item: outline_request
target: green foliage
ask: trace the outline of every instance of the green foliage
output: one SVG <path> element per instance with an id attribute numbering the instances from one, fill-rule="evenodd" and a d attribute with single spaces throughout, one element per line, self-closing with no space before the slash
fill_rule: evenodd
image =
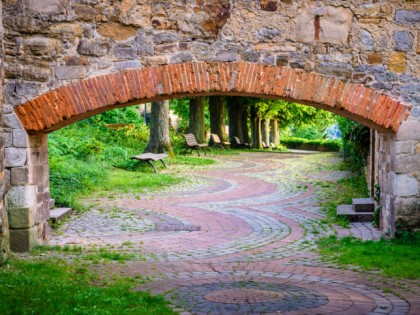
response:
<path id="1" fill-rule="evenodd" d="M 340 129 L 342 133 L 343 144 L 345 153 L 350 157 L 355 165 L 360 168 L 366 166 L 367 158 L 369 153 L 370 143 L 370 132 L 369 128 L 360 124 L 343 117 L 338 117 L 337 121 Z"/>
<path id="2" fill-rule="evenodd" d="M 149 293 L 131 290 L 137 284 L 135 279 L 123 279 L 111 280 L 106 277 L 100 277 L 90 272 L 85 268 L 79 265 L 69 265 L 63 260 L 57 260 L 30 261 L 21 260 L 10 260 L 7 265 L 0 268 L 0 314 L 58 314 L 62 315 L 79 314 L 99 315 L 112 314 L 162 314 L 175 314 L 167 305 L 166 301 L 160 296 L 153 296 Z M 106 256 L 106 259 L 117 260 L 122 257 Z"/>
<path id="3" fill-rule="evenodd" d="M 324 140 L 320 139 L 314 140 L 309 140 L 302 138 L 294 138 L 282 138 L 281 143 L 289 148 L 297 149 L 316 150 L 324 151 L 337 152 L 341 150 L 341 140 Z"/>
<path id="4" fill-rule="evenodd" d="M 128 124 L 132 123 L 137 124 L 143 123 L 143 118 L 139 117 L 140 105 L 132 106 L 122 108 L 118 108 L 113 110 L 107 111 L 99 115 L 97 115 L 87 120 L 90 123 L 94 123 L 113 124 L 119 123 L 120 124 Z"/>
<path id="5" fill-rule="evenodd" d="M 321 239 L 317 242 L 321 253 L 325 258 L 331 259 L 338 264 L 349 266 L 359 266 L 365 270 L 378 270 L 381 274 L 392 277 L 416 279 L 420 278 L 420 243 L 420 233 L 415 236 L 410 238 L 405 238 L 388 240 L 382 239 L 378 241 L 364 241 L 350 237 L 338 239 L 334 236 Z"/>
<path id="6" fill-rule="evenodd" d="M 302 138 L 306 139 L 311 140 L 323 139 L 325 134 L 325 127 L 323 126 L 319 126 L 315 124 L 311 125 L 307 125 L 298 127 L 293 125 L 289 128 L 288 132 L 288 136 L 294 138 Z"/>

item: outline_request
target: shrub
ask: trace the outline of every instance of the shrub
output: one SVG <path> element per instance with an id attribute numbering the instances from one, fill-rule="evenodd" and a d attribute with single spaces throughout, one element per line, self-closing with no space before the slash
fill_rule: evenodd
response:
<path id="1" fill-rule="evenodd" d="M 300 138 L 296 138 L 292 137 L 290 138 L 285 138 L 281 139 L 281 144 L 285 145 L 286 147 L 294 149 L 306 149 L 310 150 L 329 151 L 337 152 L 341 150 L 342 146 L 340 139 L 330 140 L 325 140 L 321 139 L 315 140 L 311 140 Z"/>

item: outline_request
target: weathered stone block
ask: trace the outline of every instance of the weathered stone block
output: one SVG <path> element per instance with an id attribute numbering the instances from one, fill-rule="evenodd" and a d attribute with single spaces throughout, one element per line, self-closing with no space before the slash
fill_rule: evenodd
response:
<path id="1" fill-rule="evenodd" d="M 26 185 L 30 183 L 29 171 L 28 167 L 14 167 L 10 169 L 11 175 L 11 184 L 14 186 Z"/>
<path id="2" fill-rule="evenodd" d="M 409 32 L 405 31 L 395 31 L 394 34 L 394 40 L 396 47 L 397 50 L 402 51 L 407 51 L 411 50 L 413 46 L 413 42 L 414 38 L 413 37 Z"/>
<path id="3" fill-rule="evenodd" d="M 136 36 L 136 28 L 130 26 L 126 26 L 119 23 L 109 22 L 107 23 L 102 24 L 97 28 L 97 32 L 102 36 L 108 38 L 110 38 L 116 41 L 123 41 Z"/>
<path id="4" fill-rule="evenodd" d="M 25 166 L 27 162 L 27 149 L 9 147 L 11 148 L 5 148 L 5 167 L 16 167 Z"/>
<path id="5" fill-rule="evenodd" d="M 398 174 L 400 175 L 396 175 L 396 178 L 394 184 L 394 193 L 396 197 L 413 197 L 418 195 L 419 193 L 419 183 L 417 179 L 410 175 L 404 174 Z"/>
<path id="6" fill-rule="evenodd" d="M 29 208 L 36 207 L 37 204 L 36 199 L 36 194 L 37 194 L 35 186 L 31 185 L 32 186 L 11 186 L 8 193 L 7 197 L 8 207 L 13 208 Z"/>
<path id="7" fill-rule="evenodd" d="M 396 10 L 395 16 L 395 20 L 396 22 L 407 23 L 419 23 L 420 21 L 420 11 L 408 10 Z"/>
<path id="8" fill-rule="evenodd" d="M 397 173 L 407 174 L 415 171 L 420 170 L 420 155 L 418 154 L 414 155 L 410 155 L 402 154 L 403 155 L 398 155 L 395 157 L 394 166 L 394 171 Z"/>
<path id="9" fill-rule="evenodd" d="M 181 52 L 171 57 L 170 62 L 172 64 L 187 62 L 192 61 L 193 59 L 193 55 L 189 52 Z"/>
<path id="10" fill-rule="evenodd" d="M 42 13 L 54 15 L 66 14 L 68 9 L 70 8 L 69 4 L 70 0 L 45 0 L 41 1 L 37 0 L 29 0 L 28 2 L 28 6 L 29 10 L 39 13 Z"/>
<path id="11" fill-rule="evenodd" d="M 107 40 L 101 39 L 82 39 L 79 44 L 78 49 L 77 49 L 79 53 L 83 55 L 94 56 L 99 57 L 104 56 L 107 54 L 111 47 L 111 43 Z"/>
<path id="12" fill-rule="evenodd" d="M 382 54 L 380 52 L 376 52 L 368 55 L 368 63 L 371 64 L 382 64 Z"/>
<path id="13" fill-rule="evenodd" d="M 388 68 L 392 71 L 399 73 L 404 73 L 406 70 L 407 66 L 406 61 L 406 57 L 405 53 L 401 52 L 392 52 L 390 55 L 388 62 Z"/>
<path id="14" fill-rule="evenodd" d="M 24 66 L 22 70 L 22 74 L 23 78 L 29 81 L 48 82 L 50 78 L 51 74 L 51 72 L 50 68 L 44 68 L 36 66 Z"/>
<path id="15" fill-rule="evenodd" d="M 59 50 L 60 46 L 60 42 L 56 39 L 45 37 L 38 36 L 34 36 L 23 40 L 23 43 L 25 52 L 31 54 L 35 56 L 49 57 L 53 57 Z"/>
<path id="16" fill-rule="evenodd" d="M 36 213 L 35 208 L 9 208 L 8 211 L 8 215 L 9 225 L 11 229 L 27 229 L 33 227 L 35 224 L 35 217 Z"/>
<path id="17" fill-rule="evenodd" d="M 237 61 L 239 57 L 239 55 L 235 53 L 232 53 L 228 51 L 224 51 L 216 53 L 216 55 L 214 59 L 215 61 L 230 62 Z"/>
<path id="18" fill-rule="evenodd" d="M 86 67 L 82 66 L 58 66 L 54 68 L 56 78 L 59 80 L 66 80 L 81 79 L 86 77 L 87 75 L 87 71 Z"/>
<path id="19" fill-rule="evenodd" d="M 351 10 L 340 7 L 325 6 L 321 3 L 306 3 L 302 9 L 302 13 L 296 17 L 296 26 L 295 31 L 297 40 L 303 42 L 311 42 L 316 41 L 335 44 L 347 44 L 353 16 Z"/>
<path id="20" fill-rule="evenodd" d="M 146 66 L 155 65 L 163 65 L 168 63 L 168 59 L 166 55 L 165 57 L 164 55 L 162 56 L 156 56 L 144 57 L 143 60 L 142 64 Z"/>
<path id="21" fill-rule="evenodd" d="M 121 23 L 128 25 L 132 25 L 144 28 L 151 25 L 152 10 L 151 6 L 147 3 L 140 3 L 135 0 L 123 0 L 121 4 L 121 14 L 119 19 Z"/>
<path id="22" fill-rule="evenodd" d="M 317 67 L 317 72 L 324 74 L 331 75 L 339 77 L 350 78 L 352 75 L 352 67 L 351 65 L 346 63 L 328 62 L 321 62 Z"/>
<path id="23" fill-rule="evenodd" d="M 141 68 L 141 64 L 139 60 L 127 60 L 129 61 L 118 62 L 115 64 L 115 68 L 118 70 L 131 69 L 136 69 Z"/>
<path id="24" fill-rule="evenodd" d="M 178 42 L 178 36 L 176 33 L 172 32 L 164 31 L 166 32 L 161 32 L 154 34 L 153 39 L 155 44 L 164 44 Z"/>
<path id="25" fill-rule="evenodd" d="M 28 147 L 28 136 L 26 132 L 24 130 L 20 129 L 14 129 L 13 132 L 13 146 L 19 148 L 24 148 Z"/>
<path id="26" fill-rule="evenodd" d="M 396 136 L 397 136 L 397 140 L 420 140 L 420 119 L 411 118 L 408 120 L 403 122 Z"/>
<path id="27" fill-rule="evenodd" d="M 262 41 L 270 41 L 274 39 L 280 35 L 281 33 L 278 29 L 274 28 L 263 27 L 263 28 L 256 32 L 256 37 Z"/>
<path id="28" fill-rule="evenodd" d="M 179 48 L 178 43 L 169 43 L 167 44 L 155 45 L 154 48 L 155 53 L 160 54 L 170 54 L 178 52 Z"/>
<path id="29" fill-rule="evenodd" d="M 418 31 L 417 34 L 417 43 L 416 54 L 420 54 L 420 31 Z"/>
<path id="30" fill-rule="evenodd" d="M 373 50 L 374 46 L 374 42 L 372 34 L 368 31 L 366 30 L 362 30 L 360 34 L 360 41 L 365 50 Z"/>
<path id="31" fill-rule="evenodd" d="M 396 141 L 394 142 L 394 146 L 395 154 L 414 154 L 417 142 L 418 141 L 413 140 L 411 141 Z"/>
<path id="32" fill-rule="evenodd" d="M 85 66 L 89 64 L 89 61 L 87 57 L 83 56 L 65 56 L 63 59 L 64 62 L 66 66 Z"/>
<path id="33" fill-rule="evenodd" d="M 267 11 L 273 11 L 273 12 L 277 11 L 277 6 L 278 8 L 277 1 L 278 0 L 261 0 L 260 5 L 261 5 L 261 9 Z"/>
<path id="34" fill-rule="evenodd" d="M 38 234 L 37 227 L 35 226 L 28 229 L 10 229 L 10 247 L 13 252 L 25 252 L 29 251 L 38 244 Z"/>

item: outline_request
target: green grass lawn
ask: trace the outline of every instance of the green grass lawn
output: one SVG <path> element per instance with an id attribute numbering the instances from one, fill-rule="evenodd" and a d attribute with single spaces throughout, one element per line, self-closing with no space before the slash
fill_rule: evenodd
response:
<path id="1" fill-rule="evenodd" d="M 324 258 L 332 261 L 344 266 L 358 266 L 365 270 L 376 270 L 382 275 L 393 277 L 415 279 L 420 279 L 420 233 L 414 237 L 388 240 L 382 239 L 378 241 L 363 241 L 350 237 L 346 237 L 342 239 L 338 239 L 334 236 L 321 239 L 318 242 L 320 252 Z"/>
<path id="2" fill-rule="evenodd" d="M 135 279 L 110 279 L 105 276 L 99 277 L 78 264 L 71 265 L 60 259 L 36 261 L 30 261 L 13 259 L 0 268 L 0 314 L 87 314 L 91 315 L 98 314 L 143 314 L 147 315 L 160 314 L 165 315 L 176 314 L 167 306 L 167 302 L 160 296 L 154 296 L 145 292 L 131 290 L 139 282 Z"/>

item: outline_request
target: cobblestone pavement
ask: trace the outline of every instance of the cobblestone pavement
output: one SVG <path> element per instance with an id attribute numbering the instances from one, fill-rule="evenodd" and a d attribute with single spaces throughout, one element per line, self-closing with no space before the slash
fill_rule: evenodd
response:
<path id="1" fill-rule="evenodd" d="M 80 245 L 87 249 L 101 247 L 136 254 L 137 259 L 122 264 L 112 263 L 99 268 L 127 276 L 149 275 L 153 280 L 138 288 L 164 295 L 181 314 L 420 314 L 419 283 L 414 281 L 398 281 L 355 270 L 344 270 L 322 261 L 316 253 L 315 240 L 326 235 L 336 234 L 340 237 L 350 235 L 364 239 L 379 239 L 382 233 L 366 223 L 353 223 L 349 229 L 323 224 L 324 213 L 320 209 L 317 199 L 319 181 L 334 181 L 353 174 L 333 170 L 340 159 L 324 154 L 283 154 L 267 152 L 214 157 L 219 161 L 214 165 L 191 170 L 185 174 L 191 181 L 159 193 L 142 195 L 124 194 L 111 198 L 99 198 L 88 201 L 97 204 L 90 212 L 73 216 L 61 229 L 62 233 L 51 240 L 50 245 Z"/>

